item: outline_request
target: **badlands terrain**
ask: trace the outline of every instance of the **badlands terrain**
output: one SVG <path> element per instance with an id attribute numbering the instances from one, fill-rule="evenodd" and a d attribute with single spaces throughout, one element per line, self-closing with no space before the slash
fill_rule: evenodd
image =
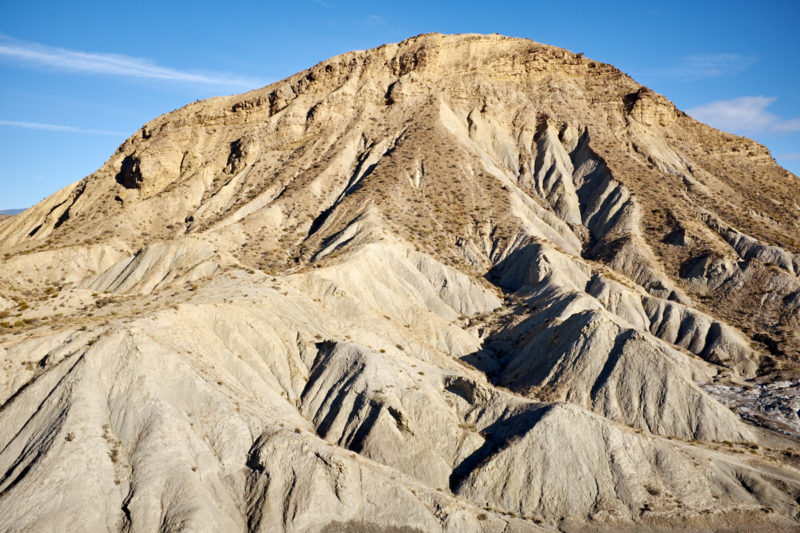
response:
<path id="1" fill-rule="evenodd" d="M 710 531 L 796 531 L 800 526 L 800 183 L 759 144 L 697 122 L 611 65 L 532 41 L 495 36 L 433 34 L 332 58 L 292 77 L 246 94 L 199 101 L 153 120 L 125 141 L 100 169 L 0 225 L 0 531 L 482 532 L 675 530 Z"/>

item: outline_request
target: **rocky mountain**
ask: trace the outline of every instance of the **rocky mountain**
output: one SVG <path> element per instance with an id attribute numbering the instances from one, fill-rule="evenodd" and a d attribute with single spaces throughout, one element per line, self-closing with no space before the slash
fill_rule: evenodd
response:
<path id="1" fill-rule="evenodd" d="M 429 35 L 332 58 L 292 77 L 246 94 L 197 102 L 151 121 L 126 141 L 99 170 L 0 225 L 0 528 L 4 531 L 574 531 L 597 530 L 796 531 L 800 524 L 800 183 L 759 144 L 700 124 L 616 68 L 561 49 L 498 35 Z"/>

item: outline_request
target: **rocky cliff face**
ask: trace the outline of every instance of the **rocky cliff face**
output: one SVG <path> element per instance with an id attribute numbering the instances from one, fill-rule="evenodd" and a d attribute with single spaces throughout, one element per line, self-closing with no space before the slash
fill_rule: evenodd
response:
<path id="1" fill-rule="evenodd" d="M 0 523 L 4 530 L 239 531 L 530 531 L 599 529 L 794 530 L 799 526 L 800 475 L 795 412 L 749 417 L 754 399 L 796 390 L 800 352 L 800 192 L 797 178 L 776 165 L 765 147 L 696 122 L 613 67 L 552 47 L 506 37 L 421 35 L 398 44 L 338 56 L 276 84 L 246 94 L 197 102 L 146 124 L 96 172 L 0 225 L 0 313 Z"/>

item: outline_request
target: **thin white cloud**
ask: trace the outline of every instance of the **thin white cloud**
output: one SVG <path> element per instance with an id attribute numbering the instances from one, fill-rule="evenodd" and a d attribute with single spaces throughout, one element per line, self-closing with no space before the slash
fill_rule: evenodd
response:
<path id="1" fill-rule="evenodd" d="M 105 53 L 85 52 L 19 41 L 0 34 L 0 58 L 57 70 L 134 78 L 221 86 L 250 88 L 260 86 L 259 82 L 227 74 L 204 74 L 178 70 L 162 66 L 150 60 L 123 55 Z"/>
<path id="2" fill-rule="evenodd" d="M 381 15 L 375 14 L 371 14 L 366 18 L 367 23 L 371 24 L 386 25 L 386 21 L 385 20 Z"/>
<path id="3" fill-rule="evenodd" d="M 719 129 L 736 133 L 788 133 L 800 131 L 800 118 L 784 119 L 768 111 L 767 107 L 776 101 L 776 97 L 756 96 L 747 96 L 726 100 L 713 101 L 707 104 L 689 109 L 686 112 L 696 119 Z"/>
<path id="4" fill-rule="evenodd" d="M 796 160 L 800 160 L 800 152 L 797 153 L 791 153 L 778 155 L 777 154 L 776 159 L 785 160 L 795 161 Z"/>
<path id="5" fill-rule="evenodd" d="M 678 59 L 675 65 L 658 70 L 656 73 L 663 76 L 678 78 L 689 81 L 742 73 L 752 67 L 760 59 L 755 55 L 746 55 L 734 53 L 722 53 L 718 54 L 697 54 L 684 56 Z"/>
<path id="6" fill-rule="evenodd" d="M 105 130 L 88 129 L 75 127 L 36 122 L 18 121 L 0 120 L 0 126 L 7 126 L 28 129 L 52 131 L 56 132 L 77 133 L 103 135 L 111 135 L 115 136 L 126 135 L 124 132 Z"/>

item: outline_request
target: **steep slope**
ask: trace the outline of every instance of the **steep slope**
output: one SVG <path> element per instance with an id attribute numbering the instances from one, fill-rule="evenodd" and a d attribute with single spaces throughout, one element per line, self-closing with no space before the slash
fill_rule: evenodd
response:
<path id="1" fill-rule="evenodd" d="M 0 224 L 0 359 L 0 524 L 6 530 L 283 530 L 512 531 L 662 528 L 792 530 L 800 526 L 800 454 L 790 424 L 774 425 L 782 434 L 748 424 L 711 394 L 800 377 L 800 191 L 796 177 L 779 168 L 761 145 L 702 126 L 613 67 L 552 47 L 499 36 L 433 35 L 335 57 L 288 79 L 246 94 L 197 102 L 151 121 L 124 143 L 100 170 Z"/>

